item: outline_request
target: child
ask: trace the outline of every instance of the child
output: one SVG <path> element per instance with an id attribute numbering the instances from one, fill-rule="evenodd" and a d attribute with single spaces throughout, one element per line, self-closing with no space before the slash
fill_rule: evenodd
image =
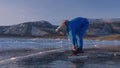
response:
<path id="1" fill-rule="evenodd" d="M 88 28 L 89 26 L 89 22 L 86 18 L 78 17 L 76 18 L 75 18 L 69 21 L 67 20 L 65 20 L 62 22 L 61 23 L 57 28 L 55 31 L 58 32 L 62 27 L 66 27 L 65 30 L 68 35 L 69 36 L 71 41 L 73 45 L 73 50 L 74 50 L 71 55 L 74 56 L 72 55 L 77 55 L 83 53 L 84 53 L 83 50 L 83 36 Z"/>

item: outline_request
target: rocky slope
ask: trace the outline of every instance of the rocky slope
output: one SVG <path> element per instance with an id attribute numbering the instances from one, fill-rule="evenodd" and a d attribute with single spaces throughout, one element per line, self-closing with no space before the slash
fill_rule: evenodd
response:
<path id="1" fill-rule="evenodd" d="M 9 36 L 42 36 L 49 35 L 54 34 L 52 35 L 57 34 L 54 32 L 54 28 L 55 30 L 56 26 L 54 26 L 48 22 L 46 21 L 38 21 L 34 22 L 28 22 L 16 25 L 8 26 L 0 26 L 0 35 L 6 36 L 4 35 Z"/>
<path id="2" fill-rule="evenodd" d="M 112 22 L 110 23 L 106 22 L 102 22 L 100 23 L 91 23 L 88 31 L 87 30 L 87 35 L 97 36 L 101 36 L 115 34 L 120 34 L 120 22 Z"/>

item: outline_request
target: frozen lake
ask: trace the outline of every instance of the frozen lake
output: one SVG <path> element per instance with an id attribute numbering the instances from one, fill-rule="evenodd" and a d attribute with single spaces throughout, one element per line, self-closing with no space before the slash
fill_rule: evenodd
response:
<path id="1" fill-rule="evenodd" d="M 62 68 L 60 67 L 65 68 L 119 68 L 120 64 L 120 61 L 117 59 L 120 59 L 120 56 L 119 56 L 112 58 L 106 58 L 94 59 L 90 59 L 86 61 L 83 63 L 73 63 L 69 61 L 65 58 L 65 55 L 62 55 L 60 52 L 61 56 L 59 56 L 59 52 L 53 50 L 56 49 L 69 49 L 71 48 L 71 44 L 69 40 L 65 39 L 58 39 L 40 38 L 16 38 L 10 37 L 12 38 L 0 38 L 0 68 Z M 113 46 L 120 46 L 120 40 L 84 40 L 84 48 L 95 48 L 101 46 L 108 46 L 106 47 Z M 96 52 L 100 53 L 99 52 L 97 49 L 96 51 L 92 50 L 91 53 Z M 54 53 L 51 53 L 52 51 Z M 107 53 L 106 50 L 105 52 Z M 51 54 L 49 55 L 50 52 Z M 102 52 L 104 52 L 103 50 Z"/>

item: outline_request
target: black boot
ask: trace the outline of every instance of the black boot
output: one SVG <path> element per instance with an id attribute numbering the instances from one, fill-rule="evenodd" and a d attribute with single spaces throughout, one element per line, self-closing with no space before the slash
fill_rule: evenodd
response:
<path id="1" fill-rule="evenodd" d="M 70 56 L 76 56 L 77 54 L 77 50 L 72 50 L 72 54 L 71 52 Z"/>
<path id="2" fill-rule="evenodd" d="M 82 48 L 78 48 L 77 50 L 77 54 L 79 54 L 84 53 L 84 52 Z"/>
<path id="3" fill-rule="evenodd" d="M 74 49 L 70 55 L 72 56 L 76 56 L 80 54 L 83 54 L 84 53 L 83 49 L 79 48 L 78 47 L 75 51 Z"/>

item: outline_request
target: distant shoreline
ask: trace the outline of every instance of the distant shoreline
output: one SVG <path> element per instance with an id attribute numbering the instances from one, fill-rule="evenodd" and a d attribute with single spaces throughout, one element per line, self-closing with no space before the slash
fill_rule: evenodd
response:
<path id="1" fill-rule="evenodd" d="M 113 35 L 100 36 L 89 36 L 85 35 L 84 38 L 85 39 L 99 40 L 120 40 L 120 34 L 111 34 Z M 0 38 L 8 37 L 9 38 L 17 37 L 20 38 L 48 38 L 57 39 L 55 38 L 67 39 L 67 36 L 52 36 L 54 35 L 46 36 L 23 36 L 9 35 L 0 35 Z"/>

